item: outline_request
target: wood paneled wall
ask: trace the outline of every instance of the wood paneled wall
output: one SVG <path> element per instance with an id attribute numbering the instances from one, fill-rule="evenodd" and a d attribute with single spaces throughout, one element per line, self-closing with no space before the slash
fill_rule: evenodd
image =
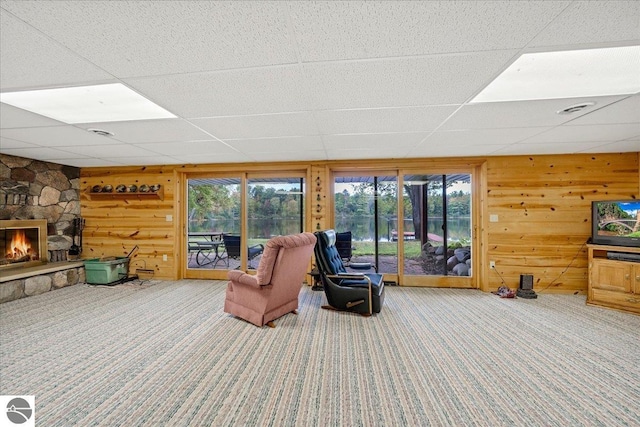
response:
<path id="1" fill-rule="evenodd" d="M 86 221 L 83 237 L 83 258 L 110 256 L 126 256 L 137 244 L 139 248 L 130 262 L 130 273 L 135 273 L 137 268 L 153 270 L 155 278 L 174 279 L 178 277 L 176 251 L 176 208 L 174 167 L 125 167 L 121 168 L 82 168 L 81 173 L 81 215 Z M 89 191 L 93 186 L 111 184 L 114 188 L 120 184 L 150 185 L 157 184 L 162 185 L 163 198 L 147 198 L 139 200 L 135 195 L 123 198 L 105 199 L 101 197 L 91 197 Z M 151 274 L 141 274 L 140 277 L 151 277 Z M 167 261 L 163 261 L 163 255 L 167 255 Z"/>
<path id="2" fill-rule="evenodd" d="M 497 272 L 488 268 L 487 274 L 490 290 L 502 285 L 502 278 L 510 288 L 518 287 L 520 274 L 533 274 L 535 290 L 545 292 L 587 292 L 587 250 L 585 244 L 591 233 L 591 202 L 595 200 L 640 198 L 640 176 L 638 166 L 638 153 L 617 154 L 496 157 L 487 159 L 487 211 L 483 219 L 486 230 L 486 262 L 495 261 Z M 492 215 L 497 216 L 497 222 L 490 222 Z"/>
<path id="3" fill-rule="evenodd" d="M 484 159 L 413 159 L 406 162 L 394 161 L 313 162 L 310 166 L 312 183 L 308 203 L 311 208 L 311 232 L 320 223 L 322 228 L 327 227 L 327 201 L 331 198 L 328 170 L 336 164 L 341 168 L 394 167 L 447 167 L 485 161 L 486 176 L 480 176 L 482 193 L 478 198 L 481 202 L 479 260 L 480 289 L 487 291 L 497 289 L 504 280 L 508 287 L 517 287 L 520 274 L 533 274 L 535 289 L 547 292 L 585 292 L 587 288 L 587 256 L 584 244 L 590 235 L 591 200 L 640 197 L 639 153 L 616 154 L 494 157 Z M 215 165 L 105 168 L 85 168 L 81 169 L 82 215 L 86 220 L 83 257 L 124 256 L 137 244 L 140 248 L 132 263 L 132 272 L 137 268 L 154 269 L 156 278 L 174 279 L 180 276 L 178 225 L 180 210 L 177 178 L 180 171 L 243 170 L 257 165 Z M 147 200 L 125 199 L 103 200 L 91 199 L 86 190 L 94 185 L 110 184 L 114 186 L 121 184 L 160 184 L 164 186 L 164 200 Z M 281 169 L 283 165 L 265 165 L 264 169 Z M 489 261 L 495 261 L 497 272 L 489 269 Z M 497 215 L 498 222 L 490 222 L 490 215 Z M 298 169 L 303 166 L 298 162 L 289 166 Z M 321 185 L 316 184 L 316 177 L 321 177 Z M 173 221 L 167 221 L 167 215 L 173 215 Z M 319 202 L 321 212 L 315 212 Z M 167 261 L 163 261 L 163 254 L 167 254 Z"/>

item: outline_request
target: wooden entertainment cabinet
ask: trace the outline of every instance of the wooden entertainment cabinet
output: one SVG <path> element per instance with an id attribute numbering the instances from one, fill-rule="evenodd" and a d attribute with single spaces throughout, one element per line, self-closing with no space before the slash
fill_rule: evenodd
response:
<path id="1" fill-rule="evenodd" d="M 589 278 L 587 304 L 601 306 L 640 314 L 640 262 L 611 259 L 607 257 L 607 253 L 625 253 L 640 254 L 640 248 L 630 247 L 611 246 L 588 244 L 588 260 Z"/>

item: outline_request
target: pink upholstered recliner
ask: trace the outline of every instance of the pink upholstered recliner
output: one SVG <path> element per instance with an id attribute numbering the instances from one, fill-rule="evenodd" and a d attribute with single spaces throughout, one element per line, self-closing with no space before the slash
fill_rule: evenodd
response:
<path id="1" fill-rule="evenodd" d="M 273 320 L 291 312 L 297 313 L 299 293 L 316 243 L 316 237 L 311 233 L 301 233 L 299 234 L 274 237 L 266 243 L 257 271 L 257 275 L 251 275 L 239 270 L 233 270 L 228 273 L 229 281 L 227 286 L 224 311 L 248 321 L 258 326 L 262 326 L 266 324 L 271 327 L 275 327 Z"/>

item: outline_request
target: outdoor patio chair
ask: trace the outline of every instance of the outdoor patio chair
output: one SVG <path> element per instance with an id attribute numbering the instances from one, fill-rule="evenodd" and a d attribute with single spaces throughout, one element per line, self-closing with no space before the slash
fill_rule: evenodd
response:
<path id="1" fill-rule="evenodd" d="M 384 301 L 384 288 L 383 275 L 376 273 L 348 273 L 336 248 L 336 232 L 330 229 L 314 233 L 317 239 L 314 251 L 318 270 L 329 306 L 322 306 L 326 309 L 355 312 L 364 315 L 370 315 L 380 312 Z"/>
<path id="2" fill-rule="evenodd" d="M 340 232 L 336 233 L 336 241 L 335 245 L 338 252 L 343 261 L 349 263 L 352 257 L 352 231 L 347 231 L 345 232 Z"/>
<path id="3" fill-rule="evenodd" d="M 226 253 L 227 267 L 229 264 L 229 259 L 233 259 L 240 260 L 241 256 L 240 245 L 240 235 L 224 234 L 222 236 Z M 251 268 L 251 261 L 258 256 L 263 253 L 264 249 L 264 245 L 259 244 L 248 247 L 248 267 Z"/>

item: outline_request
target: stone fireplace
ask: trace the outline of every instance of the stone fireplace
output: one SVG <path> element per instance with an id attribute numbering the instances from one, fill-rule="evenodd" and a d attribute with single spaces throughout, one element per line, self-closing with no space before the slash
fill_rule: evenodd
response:
<path id="1" fill-rule="evenodd" d="M 0 154 L 0 303 L 11 301 L 17 299 L 84 282 L 85 276 L 83 263 L 80 259 L 68 260 L 68 252 L 73 243 L 74 229 L 74 220 L 80 217 L 79 184 L 79 168 L 24 158 Z"/>
<path id="2" fill-rule="evenodd" d="M 6 272 L 8 270 L 33 266 L 43 264 L 48 261 L 47 238 L 47 220 L 0 220 L 0 271 Z"/>

